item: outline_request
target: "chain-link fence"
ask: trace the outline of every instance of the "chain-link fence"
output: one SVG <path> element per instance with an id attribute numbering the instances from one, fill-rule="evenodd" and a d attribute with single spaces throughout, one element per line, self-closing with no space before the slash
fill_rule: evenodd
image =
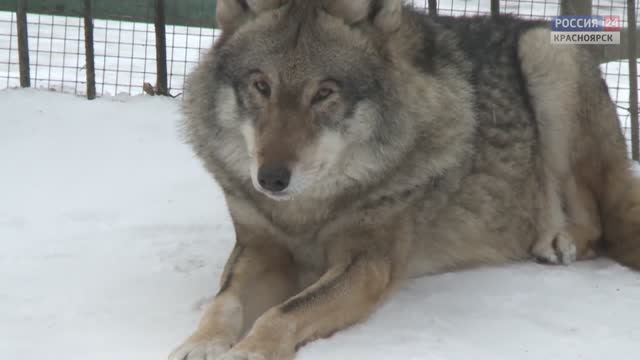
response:
<path id="1" fill-rule="evenodd" d="M 92 22 L 96 93 L 101 95 L 156 93 L 159 72 L 166 71 L 167 93 L 175 97 L 181 94 L 185 77 L 213 42 L 217 34 L 213 27 L 215 0 L 166 0 L 134 0 L 128 2 L 120 1 L 125 8 L 119 9 L 114 2 L 110 8 L 100 8 L 96 1 Z M 87 95 L 87 50 L 85 40 L 86 30 L 82 10 L 83 3 L 91 3 L 90 0 L 60 0 L 47 2 L 31 0 L 26 10 L 25 23 L 28 33 L 27 37 L 30 72 L 30 86 Z M 591 3 L 584 0 L 478 0 L 414 0 L 408 2 L 425 11 L 437 11 L 438 15 L 468 16 L 496 12 L 511 14 L 526 18 L 546 19 L 566 13 L 566 5 L 578 7 L 589 3 L 592 15 L 619 15 L 623 27 L 627 27 L 627 0 L 595 0 Z M 20 86 L 19 17 L 17 6 L 22 0 L 12 1 L 0 0 L 0 17 L 0 89 Z M 622 125 L 630 138 L 630 84 L 628 60 L 622 58 L 602 64 L 611 93 L 617 104 Z M 166 9 L 167 21 L 163 28 L 166 34 L 159 38 L 156 13 L 158 2 Z M 158 39 L 166 42 L 166 66 L 164 70 L 159 67 Z M 65 4 L 76 4 L 78 8 L 63 8 Z"/>
<path id="2" fill-rule="evenodd" d="M 134 95 L 142 93 L 145 82 L 155 85 L 157 71 L 156 36 L 154 23 L 137 22 L 94 18 L 93 23 L 93 35 L 96 89 L 98 95 L 112 95 L 124 93 Z M 86 70 L 85 25 L 83 17 L 28 13 L 26 17 L 28 32 L 31 86 L 86 95 Z M 185 77 L 198 60 L 200 56 L 214 41 L 215 30 L 210 28 L 166 24 L 166 42 L 168 85 L 171 94 L 178 95 L 182 90 Z M 20 73 L 17 22 L 17 12 L 0 11 L 0 89 L 20 86 Z M 138 10 L 149 13 L 148 18 L 153 19 L 154 10 L 151 1 L 137 1 L 146 7 Z M 209 0 L 198 0 L 203 4 L 213 2 Z"/>

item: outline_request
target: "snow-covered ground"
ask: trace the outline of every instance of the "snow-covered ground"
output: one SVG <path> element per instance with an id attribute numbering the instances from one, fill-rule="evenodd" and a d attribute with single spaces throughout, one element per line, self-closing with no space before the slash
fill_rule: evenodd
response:
<path id="1" fill-rule="evenodd" d="M 180 139 L 177 124 L 179 117 L 177 100 L 146 97 L 107 97 L 91 102 L 70 95 L 34 90 L 8 90 L 0 92 L 0 335 L 0 359 L 107 360 L 119 359 L 162 360 L 194 328 L 205 302 L 217 291 L 217 280 L 233 241 L 233 231 L 220 191 Z M 366 323 L 305 347 L 299 354 L 300 360 L 351 359 L 383 360 L 396 359 L 445 360 L 637 359 L 640 349 L 640 275 L 604 259 L 565 267 L 520 264 L 441 275 L 410 281 Z"/>

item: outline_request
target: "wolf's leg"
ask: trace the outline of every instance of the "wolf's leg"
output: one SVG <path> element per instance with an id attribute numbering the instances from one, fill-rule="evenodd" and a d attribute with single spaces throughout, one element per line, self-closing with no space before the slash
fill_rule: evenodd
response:
<path id="1" fill-rule="evenodd" d="M 333 265 L 320 280 L 296 296 L 279 306 L 273 308 L 259 318 L 250 333 L 228 353 L 219 360 L 289 360 L 293 358 L 297 349 L 301 346 L 315 339 L 324 337 L 355 323 L 368 316 L 383 299 L 392 286 L 392 265 L 388 257 L 378 257 L 365 254 L 359 254 Z"/>
<path id="2" fill-rule="evenodd" d="M 577 248 L 571 232 L 566 229 L 563 229 L 549 237 L 539 239 L 534 245 L 532 249 L 532 253 L 539 262 L 546 264 L 559 264 L 568 265 L 576 261 L 577 257 Z"/>
<path id="3" fill-rule="evenodd" d="M 540 132 L 540 150 L 545 165 L 544 174 L 545 197 L 541 209 L 546 215 L 539 224 L 540 237 L 531 249 L 533 256 L 544 262 L 556 264 L 567 264 L 576 260 L 578 250 L 571 232 L 567 231 L 568 221 L 567 215 L 563 209 L 563 203 L 566 199 L 566 183 L 572 176 L 572 163 L 571 156 L 575 142 L 580 140 L 576 138 L 580 107 L 575 99 L 580 97 L 577 84 L 584 75 L 579 66 L 582 54 L 577 47 L 555 47 L 549 43 L 549 29 L 536 28 L 525 32 L 521 35 L 518 52 L 524 76 L 527 80 L 527 85 Z"/>
<path id="4" fill-rule="evenodd" d="M 563 186 L 563 193 L 566 211 L 561 209 L 562 203 L 550 201 L 550 210 L 551 214 L 559 208 L 563 211 L 562 217 L 563 225 L 559 230 L 540 238 L 532 248 L 533 255 L 542 262 L 554 264 L 568 264 L 578 260 L 588 259 L 595 256 L 594 247 L 601 235 L 597 208 L 595 201 L 586 188 L 577 184 L 574 178 L 567 180 Z"/>
<path id="5" fill-rule="evenodd" d="M 237 244 L 227 262 L 222 278 L 220 291 L 204 314 L 196 331 L 179 347 L 169 356 L 169 360 L 214 360 L 231 348 L 243 334 L 263 312 L 286 299 L 296 292 L 293 265 L 289 254 L 282 249 L 269 245 L 259 246 L 243 245 Z"/>
<path id="6" fill-rule="evenodd" d="M 533 245 L 531 249 L 532 255 L 539 261 L 543 263 L 556 264 L 570 264 L 576 260 L 577 250 L 574 240 L 571 233 L 567 231 L 567 215 L 563 208 L 562 198 L 560 194 L 563 185 L 558 185 L 552 179 L 552 175 L 547 175 L 545 187 L 545 202 L 542 209 L 544 217 L 540 224 L 541 231 L 538 239 Z"/>
<path id="7" fill-rule="evenodd" d="M 596 256 L 596 252 L 597 244 L 602 235 L 601 220 L 599 216 L 599 211 L 593 195 L 587 188 L 576 181 L 572 181 L 567 191 L 567 206 L 570 226 L 569 224 L 567 231 L 574 240 L 577 250 L 577 259 L 580 260 L 590 259 Z"/>

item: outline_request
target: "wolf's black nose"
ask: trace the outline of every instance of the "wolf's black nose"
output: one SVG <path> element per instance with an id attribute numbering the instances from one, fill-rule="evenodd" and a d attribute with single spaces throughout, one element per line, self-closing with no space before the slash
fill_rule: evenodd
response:
<path id="1" fill-rule="evenodd" d="M 258 182 L 263 189 L 273 192 L 281 192 L 289 186 L 291 175 L 290 171 L 285 164 L 279 163 L 265 164 L 258 170 Z"/>

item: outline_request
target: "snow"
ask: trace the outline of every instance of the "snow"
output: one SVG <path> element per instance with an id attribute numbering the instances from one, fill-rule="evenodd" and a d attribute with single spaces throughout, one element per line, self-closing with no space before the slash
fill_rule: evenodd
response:
<path id="1" fill-rule="evenodd" d="M 0 353 L 3 359 L 40 360 L 162 359 L 194 329 L 205 302 L 217 291 L 217 281 L 233 242 L 233 231 L 220 190 L 179 138 L 179 100 L 148 97 L 105 97 L 92 102 L 70 95 L 34 90 L 8 90 L 0 92 L 0 319 Z M 598 260 L 565 267 L 550 267 L 534 264 L 516 264 L 440 275 L 410 281 L 365 323 L 301 349 L 299 360 L 336 359 L 397 359 L 446 360 L 493 359 L 636 359 L 640 348 L 640 274 L 606 260 Z"/>

